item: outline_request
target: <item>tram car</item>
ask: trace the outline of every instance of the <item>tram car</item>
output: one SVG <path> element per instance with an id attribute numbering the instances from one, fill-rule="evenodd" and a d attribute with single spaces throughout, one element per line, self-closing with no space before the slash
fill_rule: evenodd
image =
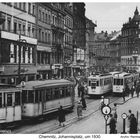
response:
<path id="1" fill-rule="evenodd" d="M 22 117 L 22 113 L 21 102 L 22 92 L 21 88 L 20 88 L 13 86 L 4 84 L 0 84 L 0 123 L 2 126 L 6 126 L 6 124 L 13 124 L 17 122 L 21 121 Z"/>
<path id="2" fill-rule="evenodd" d="M 134 77 L 133 79 L 133 74 L 128 73 L 124 72 L 121 73 L 117 74 L 116 73 L 113 77 L 113 93 L 117 94 L 121 94 L 123 92 L 123 88 L 125 91 L 125 89 L 126 83 L 130 89 L 131 89 L 131 88 L 134 84 L 134 79 L 133 81 Z"/>
<path id="3" fill-rule="evenodd" d="M 113 76 L 110 74 L 100 74 L 98 75 L 92 75 L 88 77 L 88 95 L 91 96 L 95 95 L 96 96 L 100 96 L 111 91 L 112 91 L 112 86 Z"/>
<path id="4" fill-rule="evenodd" d="M 60 80 L 53 80 L 35 81 L 29 81 L 25 83 L 25 85 L 22 90 L 22 101 L 23 107 L 22 114 L 23 118 L 27 118 L 36 117 L 42 116 L 53 112 L 58 111 L 58 109 L 60 105 L 63 106 L 63 109 L 69 108 L 73 108 L 74 104 L 74 96 L 75 98 L 74 86 L 73 82 L 71 82 L 67 80 L 62 79 Z"/>

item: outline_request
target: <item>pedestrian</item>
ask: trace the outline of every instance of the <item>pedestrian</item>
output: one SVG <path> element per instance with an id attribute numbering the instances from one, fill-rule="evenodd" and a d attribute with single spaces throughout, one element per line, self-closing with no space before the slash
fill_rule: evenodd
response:
<path id="1" fill-rule="evenodd" d="M 82 96 L 80 101 L 81 101 L 83 109 L 85 109 L 85 111 L 87 107 L 86 102 L 84 96 Z"/>
<path id="2" fill-rule="evenodd" d="M 117 116 L 118 118 L 117 111 L 117 105 L 118 104 L 114 103 L 114 107 L 112 109 L 112 113 L 115 120 L 117 123 Z"/>
<path id="3" fill-rule="evenodd" d="M 85 95 L 85 89 L 83 83 L 81 83 L 80 91 L 81 97 Z"/>
<path id="4" fill-rule="evenodd" d="M 65 113 L 62 106 L 60 106 L 58 110 L 58 117 L 59 125 L 60 127 L 62 123 L 62 126 L 65 126 L 64 121 L 65 123 Z"/>
<path id="5" fill-rule="evenodd" d="M 126 91 L 123 89 L 122 95 L 123 99 L 124 103 L 125 101 L 125 97 Z"/>
<path id="6" fill-rule="evenodd" d="M 138 133 L 137 130 L 137 121 L 135 116 L 133 115 L 135 114 L 131 114 L 130 125 L 130 134 L 137 134 Z"/>
<path id="7" fill-rule="evenodd" d="M 101 111 L 104 106 L 104 96 L 101 96 L 101 100 L 100 103 Z"/>
<path id="8" fill-rule="evenodd" d="M 79 101 L 77 105 L 77 115 L 79 119 L 82 115 L 82 105 L 80 101 Z"/>
<path id="9" fill-rule="evenodd" d="M 138 82 L 136 86 L 136 91 L 137 97 L 139 97 L 139 93 L 140 89 Z"/>
<path id="10" fill-rule="evenodd" d="M 134 93 L 135 89 L 135 87 L 133 85 L 131 88 L 131 97 L 133 98 Z"/>
<path id="11" fill-rule="evenodd" d="M 115 134 L 117 130 L 116 129 L 116 122 L 112 114 L 110 114 L 110 119 L 108 124 L 106 124 L 110 126 L 110 134 Z"/>
<path id="12" fill-rule="evenodd" d="M 81 91 L 80 90 L 81 86 L 79 82 L 78 87 L 78 97 L 80 97 L 80 93 Z"/>
<path id="13" fill-rule="evenodd" d="M 127 132 L 130 133 L 130 122 L 132 115 L 132 111 L 130 110 L 128 110 L 128 114 L 129 112 L 127 119 L 128 119 L 127 128 Z"/>

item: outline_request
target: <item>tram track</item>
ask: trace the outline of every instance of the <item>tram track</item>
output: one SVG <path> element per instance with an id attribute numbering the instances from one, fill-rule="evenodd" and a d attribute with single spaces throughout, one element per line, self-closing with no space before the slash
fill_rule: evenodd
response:
<path id="1" fill-rule="evenodd" d="M 96 113 L 96 112 L 100 110 L 100 103 L 97 104 L 97 102 L 100 100 L 95 100 L 93 103 L 93 100 L 88 100 L 91 101 L 87 103 L 88 107 L 93 106 L 92 104 L 94 104 L 97 106 L 94 106 L 94 110 L 92 111 L 90 111 L 91 109 L 89 111 L 89 113 L 87 113 L 80 119 L 77 118 L 77 115 L 76 115 L 73 117 L 69 119 L 67 119 L 65 126 L 66 127 L 59 126 L 57 121 L 56 123 L 56 119 L 55 121 L 52 125 L 51 123 L 48 128 L 48 125 L 47 125 L 43 127 L 41 125 L 43 124 L 39 124 L 40 126 L 40 128 L 35 130 L 24 131 L 23 129 L 23 133 L 29 134 L 43 134 L 47 133 L 45 134 L 53 133 L 54 131 L 58 131 L 57 133 L 63 132 L 62 131 L 70 126 L 75 123 L 82 120 L 87 119 L 92 115 Z M 114 103 L 115 102 L 121 98 L 117 98 L 117 99 L 111 100 L 110 104 Z M 37 126 L 33 126 L 29 128 L 31 128 L 31 129 Z M 22 132 L 16 132 L 18 133 L 22 133 Z M 115 97 L 111 98 L 113 99 Z M 72 113 L 71 117 L 73 115 Z M 46 122 L 45 120 L 44 122 Z"/>
<path id="2" fill-rule="evenodd" d="M 56 131 L 58 129 L 63 129 L 60 131 L 62 131 L 67 127 L 68 127 L 78 121 L 85 119 L 87 119 L 92 115 L 98 111 L 100 111 L 100 104 L 98 104 L 97 107 L 97 109 L 92 112 L 91 112 L 83 117 L 82 119 L 78 120 L 77 121 L 77 116 L 72 118 L 71 120 L 74 120 L 72 122 L 68 123 L 67 123 L 65 127 L 61 127 L 53 128 L 53 130 L 49 130 L 45 132 L 44 132 L 41 134 L 50 133 L 53 131 Z M 110 102 L 109 105 L 120 99 L 119 97 L 118 99 L 116 99 Z M 68 121 L 70 121 L 69 119 Z M 60 133 L 60 132 L 59 131 L 59 133 Z"/>

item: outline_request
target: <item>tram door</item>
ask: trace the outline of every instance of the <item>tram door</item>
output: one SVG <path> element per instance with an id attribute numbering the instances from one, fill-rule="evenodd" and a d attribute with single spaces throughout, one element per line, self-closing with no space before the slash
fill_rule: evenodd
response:
<path id="1" fill-rule="evenodd" d="M 14 93 L 10 92 L 6 92 L 8 93 L 5 93 L 5 99 L 6 113 L 6 118 L 8 122 L 15 120 L 15 110 L 14 99 L 15 101 Z"/>
<path id="2" fill-rule="evenodd" d="M 5 101 L 4 95 L 6 95 L 4 93 L 0 93 L 0 121 L 7 119 L 6 118 L 6 114 Z"/>

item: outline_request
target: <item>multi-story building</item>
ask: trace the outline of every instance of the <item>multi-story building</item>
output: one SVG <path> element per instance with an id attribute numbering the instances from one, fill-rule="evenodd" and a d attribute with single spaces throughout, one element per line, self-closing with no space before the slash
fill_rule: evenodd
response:
<path id="1" fill-rule="evenodd" d="M 121 53 L 120 48 L 121 42 L 121 38 L 120 34 L 121 36 L 121 31 L 120 31 L 113 33 L 113 36 L 110 40 L 110 58 L 111 56 L 110 63 L 110 70 L 112 71 L 116 69 L 116 70 L 120 70 L 121 62 Z"/>
<path id="2" fill-rule="evenodd" d="M 73 63 L 73 67 L 74 73 L 82 72 L 86 65 L 85 64 L 85 58 L 86 42 L 86 26 L 85 9 L 85 4 L 83 3 L 73 3 L 73 46 L 74 54 Z"/>
<path id="3" fill-rule="evenodd" d="M 0 34 L 1 34 L 0 43 L 0 82 L 4 83 L 15 84 L 19 84 L 22 80 L 26 81 L 33 80 L 36 78 L 36 74 L 37 72 L 35 67 L 36 61 L 36 56 L 35 54 L 37 42 L 36 35 L 36 16 L 35 18 L 36 13 L 35 8 L 35 4 L 33 3 L 0 3 L 0 11 L 4 17 L 5 18 L 5 22 L 0 26 L 2 26 Z"/>
<path id="4" fill-rule="evenodd" d="M 37 53 L 37 70 L 38 74 L 37 78 L 46 79 L 50 79 L 52 76 L 51 64 L 53 64 L 52 59 L 52 35 L 51 24 L 53 24 L 51 18 L 52 20 L 52 15 L 51 8 L 42 3 L 36 3 L 36 12 L 37 10 L 36 18 L 36 22 L 37 38 L 38 42 L 37 46 L 37 50 L 36 55 Z"/>
<path id="5" fill-rule="evenodd" d="M 94 37 L 93 48 L 95 56 L 95 63 L 94 70 L 97 71 L 101 71 L 101 72 L 105 71 L 109 71 L 110 65 L 110 37 L 107 32 L 103 32 L 103 31 L 100 33 L 96 33 Z"/>
<path id="6" fill-rule="evenodd" d="M 94 65 L 95 67 L 96 60 L 95 62 L 95 57 L 93 44 L 94 42 L 95 28 L 97 25 L 93 23 L 93 21 L 87 18 L 86 19 L 86 48 L 85 57 L 86 55 L 85 59 L 86 65 L 86 69 L 87 71 L 86 72 L 88 76 L 91 71 L 92 73 L 93 67 Z"/>
<path id="7" fill-rule="evenodd" d="M 73 37 L 72 39 L 73 35 L 72 33 L 73 29 L 73 16 L 72 5 L 73 7 L 72 3 L 65 3 L 65 11 L 66 15 L 64 19 L 64 26 L 65 30 L 64 39 L 64 76 L 69 77 L 73 75 L 72 70 L 72 64 L 71 66 L 73 59 L 73 43 L 72 41 Z"/>
<path id="8" fill-rule="evenodd" d="M 129 21 L 127 23 L 123 24 L 123 26 L 121 30 L 122 31 L 121 44 L 121 63 L 122 67 L 124 67 L 126 69 L 132 70 L 136 70 L 140 71 L 140 55 L 139 57 L 140 51 L 139 45 L 140 41 L 139 39 L 140 35 L 140 16 L 137 8 L 136 6 L 136 10 L 135 10 L 133 18 L 129 18 Z"/>

